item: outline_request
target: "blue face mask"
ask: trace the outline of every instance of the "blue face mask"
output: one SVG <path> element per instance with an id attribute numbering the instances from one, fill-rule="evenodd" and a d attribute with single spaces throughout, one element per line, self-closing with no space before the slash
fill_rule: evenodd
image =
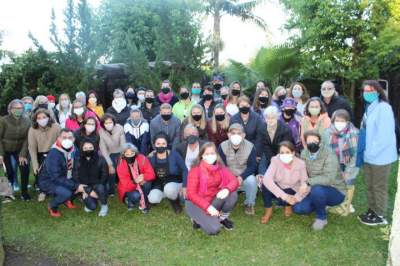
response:
<path id="1" fill-rule="evenodd" d="M 24 104 L 24 110 L 25 112 L 29 112 L 32 111 L 33 107 L 33 105 L 29 103 L 25 103 L 27 104 Z"/>
<path id="2" fill-rule="evenodd" d="M 192 90 L 192 94 L 200 94 L 201 93 L 201 89 L 199 88 L 192 88 L 191 92 Z"/>
<path id="3" fill-rule="evenodd" d="M 374 91 L 372 92 L 363 92 L 363 96 L 364 100 L 368 103 L 371 103 L 378 99 L 379 95 L 378 92 Z"/>

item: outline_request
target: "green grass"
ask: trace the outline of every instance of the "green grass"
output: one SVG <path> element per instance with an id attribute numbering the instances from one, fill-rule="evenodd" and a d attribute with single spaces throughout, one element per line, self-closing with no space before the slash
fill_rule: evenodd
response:
<path id="1" fill-rule="evenodd" d="M 72 210 L 61 209 L 63 215 L 61 219 L 51 219 L 47 213 L 46 204 L 33 201 L 27 203 L 19 201 L 3 205 L 3 223 L 5 242 L 8 245 L 20 246 L 57 259 L 61 262 L 76 261 L 97 265 L 101 263 L 108 265 L 242 265 L 250 264 L 255 265 L 385 265 L 387 254 L 387 229 L 379 227 L 370 227 L 359 224 L 355 214 L 345 218 L 330 214 L 328 227 L 321 232 L 314 232 L 309 228 L 314 216 L 293 216 L 285 219 L 281 210 L 274 210 L 274 216 L 269 225 L 261 225 L 259 221 L 262 211 L 262 200 L 259 194 L 256 209 L 256 217 L 245 216 L 243 212 L 243 194 L 239 204 L 231 216 L 235 224 L 235 230 L 230 232 L 223 231 L 216 237 L 208 237 L 199 230 L 194 231 L 186 215 L 174 215 L 167 202 L 153 208 L 147 216 L 136 211 L 130 212 L 115 198 L 110 199 L 110 214 L 104 218 L 97 217 L 97 213 L 85 214 L 82 209 Z M 359 177 L 354 204 L 357 214 L 366 210 L 366 201 L 363 180 Z M 393 167 L 390 184 L 390 214 L 392 211 L 395 192 L 397 167 Z"/>

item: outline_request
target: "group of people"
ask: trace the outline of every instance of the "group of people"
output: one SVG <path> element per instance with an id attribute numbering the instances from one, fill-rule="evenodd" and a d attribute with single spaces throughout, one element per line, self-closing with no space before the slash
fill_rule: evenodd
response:
<path id="1" fill-rule="evenodd" d="M 57 98 L 51 95 L 33 98 L 29 96 L 11 101 L 8 106 L 8 114 L 0 119 L 0 163 L 4 163 L 10 183 L 18 191 L 17 170 L 21 177 L 20 189 L 22 200 L 30 200 L 29 187 L 30 165 L 35 176 L 34 187 L 38 192 L 38 200 L 43 201 L 49 196 L 48 212 L 52 217 L 61 217 L 60 205 L 75 209 L 74 200 L 81 198 L 86 212 L 93 212 L 99 207 L 99 216 L 106 216 L 108 212 L 107 198 L 116 194 L 129 211 L 137 208 L 144 213 L 165 199 L 169 201 L 174 212 L 180 213 L 184 207 L 195 229 L 200 228 L 209 235 L 217 234 L 223 228 L 230 230 L 235 226 L 229 217 L 238 200 L 238 193 L 244 193 L 244 211 L 246 215 L 254 215 L 257 195 L 261 194 L 264 204 L 264 213 L 261 218 L 261 224 L 267 224 L 273 216 L 273 203 L 282 208 L 286 218 L 294 213 L 305 215 L 316 213 L 312 229 L 321 230 L 327 225 L 327 211 L 347 215 L 355 210 L 351 204 L 360 167 L 364 167 L 364 178 L 367 190 L 368 210 L 359 216 L 361 222 L 368 225 L 387 224 L 385 219 L 388 196 L 388 181 L 391 165 L 397 158 L 394 114 L 383 89 L 377 81 L 371 80 L 363 82 L 363 97 L 366 107 L 360 129 L 354 127 L 352 109 L 346 99 L 338 94 L 330 80 L 322 83 L 320 97 L 309 97 L 306 87 L 298 81 L 287 88 L 280 86 L 272 92 L 265 82 L 259 80 L 253 97 L 245 97 L 239 82 L 233 82 L 227 88 L 219 75 L 211 83 L 203 88 L 195 82 L 191 88 L 180 87 L 176 96 L 168 80 L 163 81 L 159 94 L 150 89 L 129 87 L 125 90 L 115 89 L 111 106 L 104 110 L 96 91 L 77 92 L 73 101 L 65 93 Z"/>

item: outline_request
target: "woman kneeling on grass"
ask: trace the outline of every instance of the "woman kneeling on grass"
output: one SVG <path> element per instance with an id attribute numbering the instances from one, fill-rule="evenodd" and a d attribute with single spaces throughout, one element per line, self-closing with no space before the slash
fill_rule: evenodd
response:
<path id="1" fill-rule="evenodd" d="M 300 214 L 309 214 L 315 211 L 316 215 L 316 219 L 312 226 L 313 230 L 322 230 L 327 224 L 327 206 L 335 206 L 340 204 L 345 200 L 346 187 L 345 183 L 341 175 L 340 170 L 339 162 L 335 154 L 331 150 L 321 143 L 321 135 L 316 131 L 307 131 L 304 135 L 304 139 L 306 143 L 306 150 L 302 151 L 301 158 L 305 161 L 309 178 L 307 182 L 311 187 L 310 193 L 300 202 L 293 206 L 293 212 Z"/>
<path id="2" fill-rule="evenodd" d="M 273 157 L 269 167 L 263 179 L 262 192 L 264 202 L 265 212 L 264 216 L 261 219 L 261 223 L 264 224 L 268 223 L 272 215 L 272 199 L 278 199 L 284 206 L 284 213 L 287 218 L 292 214 L 292 208 L 291 206 L 302 200 L 306 196 L 309 191 L 307 183 L 307 173 L 306 166 L 303 160 L 300 159 L 295 156 L 296 150 L 292 142 L 284 141 L 279 144 L 279 154 Z"/>
<path id="3" fill-rule="evenodd" d="M 133 210 L 135 204 L 139 203 L 139 209 L 144 213 L 148 213 L 149 210 L 148 195 L 151 188 L 151 181 L 155 179 L 155 173 L 148 159 L 143 155 L 139 153 L 137 147 L 127 142 L 123 147 L 120 160 L 117 167 L 117 173 L 119 180 L 117 188 L 120 201 L 127 203 L 128 211 Z"/>
<path id="4" fill-rule="evenodd" d="M 188 176 L 186 210 L 188 215 L 192 220 L 194 229 L 201 228 L 207 235 L 214 235 L 218 233 L 223 225 L 228 230 L 233 230 L 233 222 L 228 219 L 230 213 L 233 209 L 237 201 L 237 190 L 239 186 L 237 179 L 223 164 L 218 155 L 215 144 L 208 142 L 201 149 L 197 160 L 191 169 Z"/>
<path id="5" fill-rule="evenodd" d="M 160 203 L 162 199 L 167 198 L 170 202 L 175 213 L 180 213 L 182 209 L 180 202 L 179 194 L 182 189 L 182 183 L 186 188 L 187 169 L 184 161 L 178 152 L 174 150 L 168 150 L 168 139 L 167 135 L 163 133 L 160 133 L 155 136 L 153 143 L 155 148 L 154 152 L 150 154 L 149 159 L 156 175 L 156 180 L 153 182 L 151 190 L 148 197 L 151 204 L 156 204 Z"/>
<path id="6" fill-rule="evenodd" d="M 76 160 L 73 170 L 73 178 L 83 187 L 82 198 L 85 205 L 84 211 L 91 212 L 95 210 L 97 206 L 97 201 L 99 201 L 101 205 L 100 211 L 98 215 L 101 217 L 106 216 L 108 212 L 107 197 L 107 192 L 105 186 L 106 181 L 108 177 L 108 166 L 104 158 L 99 155 L 94 143 L 89 140 L 86 140 L 81 143 L 80 152 L 80 158 Z"/>

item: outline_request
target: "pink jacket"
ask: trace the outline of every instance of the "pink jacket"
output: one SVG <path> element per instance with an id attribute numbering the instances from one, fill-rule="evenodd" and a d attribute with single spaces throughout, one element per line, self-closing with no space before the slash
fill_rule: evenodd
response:
<path id="1" fill-rule="evenodd" d="M 68 118 L 65 123 L 65 128 L 70 129 L 70 130 L 75 131 L 80 128 L 78 121 L 70 118 Z M 84 117 L 85 119 L 89 117 L 93 117 L 97 120 L 96 121 L 97 126 L 96 126 L 99 131 L 100 127 L 100 122 L 99 122 L 97 117 L 95 113 L 91 111 L 87 110 L 85 111 Z"/>
<path id="2" fill-rule="evenodd" d="M 301 185 L 307 181 L 308 177 L 306 169 L 306 165 L 304 161 L 296 157 L 293 160 L 291 165 L 286 165 L 279 159 L 279 155 L 273 157 L 266 173 L 263 179 L 263 183 L 266 188 L 270 191 L 278 198 L 283 199 L 287 194 L 282 190 L 290 188 L 297 192 L 295 195 L 296 201 L 300 201 L 309 193 L 302 194 L 298 192 Z"/>

